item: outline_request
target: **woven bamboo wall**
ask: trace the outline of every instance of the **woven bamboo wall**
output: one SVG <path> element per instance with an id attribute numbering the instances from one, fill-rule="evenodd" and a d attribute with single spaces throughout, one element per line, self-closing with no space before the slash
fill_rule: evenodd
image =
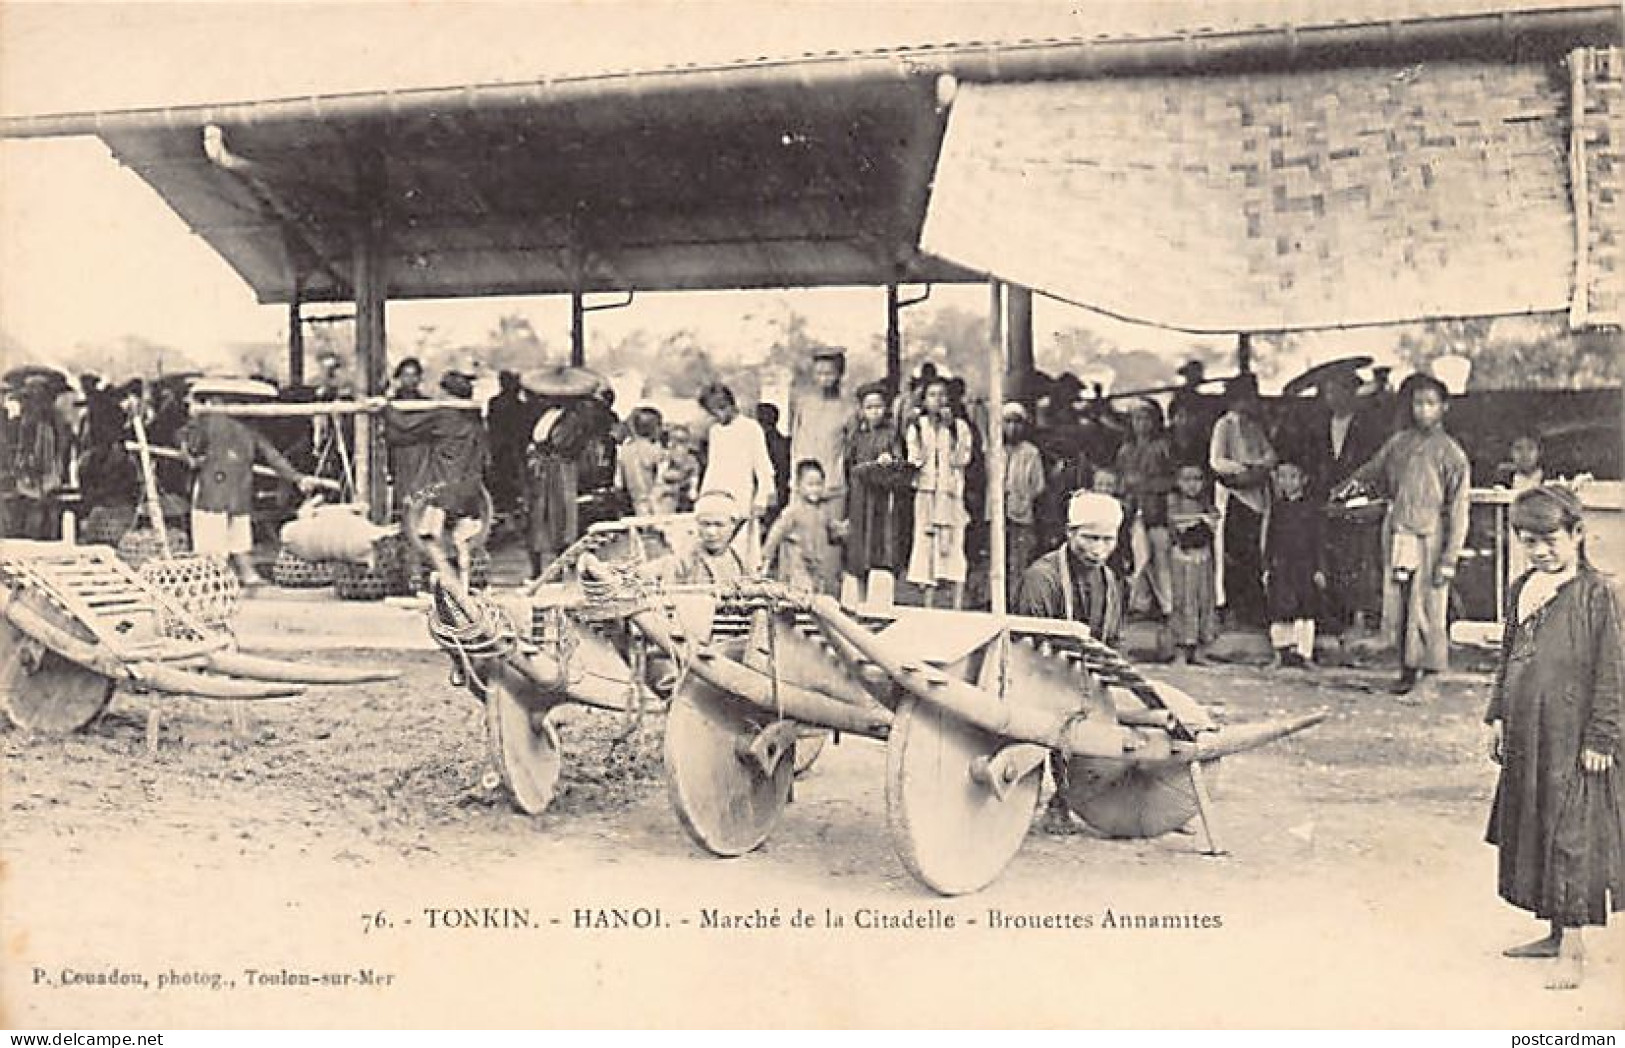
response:
<path id="1" fill-rule="evenodd" d="M 1559 55 L 1546 64 L 1461 63 L 1214 77 L 1178 77 L 962 87 L 953 107 L 921 239 L 922 248 L 957 263 L 1116 315 L 1197 331 L 1276 330 L 1395 322 L 1430 317 L 1569 309 L 1575 273 L 1575 230 L 1569 171 L 1569 77 Z"/>
<path id="2" fill-rule="evenodd" d="M 1625 178 L 1621 177 L 1620 137 L 1625 126 L 1625 50 L 1616 48 L 1577 52 L 1573 58 L 1579 114 L 1575 147 L 1578 188 L 1575 197 L 1583 228 L 1584 255 L 1576 267 L 1576 295 L 1571 317 L 1577 325 L 1619 325 L 1625 321 L 1625 262 L 1620 241 L 1625 235 Z"/>

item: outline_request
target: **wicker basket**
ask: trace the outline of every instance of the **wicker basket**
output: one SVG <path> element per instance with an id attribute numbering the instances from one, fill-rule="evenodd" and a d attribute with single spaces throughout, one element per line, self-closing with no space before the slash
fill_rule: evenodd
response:
<path id="1" fill-rule="evenodd" d="M 418 592 L 421 574 L 418 568 L 416 555 L 404 536 L 392 533 L 379 539 L 373 545 L 376 572 L 386 580 L 389 596 L 413 596 Z"/>
<path id="2" fill-rule="evenodd" d="M 170 558 L 154 557 L 142 564 L 139 571 L 149 584 L 170 596 L 204 627 L 217 630 L 228 628 L 240 601 L 242 585 L 225 557 L 188 555 Z M 161 612 L 160 627 L 167 636 L 186 637 L 192 632 L 184 624 Z"/>
<path id="3" fill-rule="evenodd" d="M 363 601 L 380 601 L 391 594 L 390 580 L 378 570 L 367 566 L 348 562 L 333 562 L 332 567 L 332 583 L 335 595 L 342 600 Z"/>
<path id="4" fill-rule="evenodd" d="M 166 551 L 156 532 L 147 526 L 136 526 L 131 528 L 117 541 L 116 550 L 119 556 L 134 568 L 139 569 L 150 560 L 164 558 Z M 190 554 L 191 548 L 189 537 L 182 531 L 172 529 L 168 530 L 169 543 L 169 553 L 180 555 Z"/>
<path id="5" fill-rule="evenodd" d="M 99 505 L 92 508 L 86 516 L 79 522 L 76 540 L 81 545 L 104 545 L 116 548 L 124 537 L 134 525 L 137 510 L 131 506 L 115 506 Z"/>
<path id="6" fill-rule="evenodd" d="M 280 587 L 291 589 L 314 589 L 332 585 L 334 578 L 334 567 L 332 562 L 316 562 L 305 560 L 285 547 L 280 551 L 272 569 L 272 580 Z"/>

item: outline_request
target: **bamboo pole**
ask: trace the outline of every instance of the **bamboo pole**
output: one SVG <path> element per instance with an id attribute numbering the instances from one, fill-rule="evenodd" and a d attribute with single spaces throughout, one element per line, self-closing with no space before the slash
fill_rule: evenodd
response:
<path id="1" fill-rule="evenodd" d="M 989 599 L 992 613 L 1001 616 L 1007 613 L 1007 580 L 1005 496 L 1006 457 L 1002 417 L 1006 360 L 1006 344 L 1010 334 L 1005 315 L 1006 289 L 1003 282 L 995 280 L 990 283 L 990 346 L 988 400 L 988 467 L 986 504 L 990 527 Z"/>
<path id="2" fill-rule="evenodd" d="M 379 413 L 386 405 L 392 410 L 403 413 L 416 413 L 447 408 L 458 410 L 482 411 L 482 405 L 475 401 L 463 399 L 431 399 L 390 401 L 369 400 L 355 401 L 334 401 L 309 403 L 198 404 L 191 407 L 191 413 L 197 415 L 216 414 L 239 418 L 311 418 L 321 416 L 356 415 Z"/>

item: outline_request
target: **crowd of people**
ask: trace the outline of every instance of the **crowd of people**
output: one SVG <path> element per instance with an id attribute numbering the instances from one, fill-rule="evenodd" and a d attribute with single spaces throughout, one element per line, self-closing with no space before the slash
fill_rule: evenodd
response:
<path id="1" fill-rule="evenodd" d="M 1168 397 L 1106 398 L 1069 375 L 1037 377 L 999 412 L 1006 454 L 1004 509 L 1007 603 L 1017 611 L 1041 603 L 1028 569 L 1067 542 L 1071 495 L 1084 490 L 1114 499 L 1122 511 L 1108 565 L 1122 584 L 1122 614 L 1153 621 L 1160 657 L 1200 662 L 1223 625 L 1266 628 L 1282 665 L 1312 664 L 1317 630 L 1366 635 L 1380 622 L 1405 642 L 1405 690 L 1422 689 L 1443 665 L 1445 604 L 1466 537 L 1469 476 L 1463 450 L 1441 425 L 1450 398 L 1442 383 L 1419 373 L 1394 392 L 1346 367 L 1319 376 L 1316 398 L 1281 398 L 1267 407 L 1248 373 L 1227 381 L 1221 396 L 1194 362 Z M 751 568 L 852 601 L 893 599 L 902 582 L 927 606 L 986 606 L 988 601 L 987 418 L 962 381 L 924 364 L 899 388 L 878 382 L 847 390 L 845 353 L 832 347 L 813 353 L 808 381 L 783 406 L 762 402 L 747 416 L 727 385 L 711 384 L 697 398 L 711 424 L 700 431 L 643 404 L 621 419 L 610 386 L 531 388 L 506 371 L 482 411 L 408 411 L 408 402 L 426 399 L 424 367 L 413 357 L 396 364 L 383 404 L 392 500 L 403 519 L 414 506 L 427 510 L 428 524 L 488 514 L 523 538 L 536 576 L 594 520 L 690 512 L 704 493 L 724 493 L 739 510 L 739 549 Z M 111 386 L 87 374 L 78 386 L 44 369 L 9 389 L 5 453 L 7 534 L 53 539 L 60 529 L 60 495 L 76 485 L 81 516 L 99 506 L 135 506 L 142 494 L 128 444 L 137 415 L 151 444 L 184 452 L 157 462 L 157 487 L 169 506 L 214 498 L 223 489 L 213 466 L 199 473 L 202 429 L 190 421 L 185 382 L 165 380 Z M 256 458 L 290 478 L 341 473 L 354 422 L 320 417 L 315 425 L 269 433 L 281 453 L 254 447 L 229 484 L 236 516 L 249 509 L 248 465 Z M 335 357 L 326 356 L 301 400 L 354 400 Z M 1508 479 L 1515 488 L 1540 482 L 1539 442 L 1527 435 L 1512 444 Z M 439 377 L 436 397 L 472 401 L 475 376 L 454 370 Z"/>
<path id="2" fill-rule="evenodd" d="M 1448 600 L 1467 537 L 1470 471 L 1466 452 L 1444 427 L 1451 396 L 1441 381 L 1419 372 L 1395 390 L 1365 388 L 1352 368 L 1323 373 L 1314 401 L 1286 397 L 1268 411 L 1250 374 L 1230 378 L 1221 397 L 1205 393 L 1201 369 L 1188 365 L 1167 404 L 1145 396 L 1118 408 L 1068 375 L 1040 380 L 998 413 L 1006 454 L 1004 513 L 1009 607 L 1018 614 L 1080 621 L 1114 644 L 1133 615 L 1153 620 L 1168 654 L 1198 663 L 1224 623 L 1267 628 L 1279 665 L 1306 668 L 1314 660 L 1317 629 L 1380 621 L 1399 658 L 1397 692 L 1421 702 L 1446 664 Z M 731 582 L 768 572 L 792 586 L 860 600 L 893 600 L 896 578 L 915 586 L 924 604 L 980 605 L 987 561 L 987 425 L 962 383 L 924 365 L 901 390 L 876 382 L 847 393 L 843 352 L 824 348 L 812 359 L 812 382 L 785 406 L 762 404 L 748 417 L 726 385 L 710 384 L 697 399 L 712 421 L 703 438 L 644 405 L 620 420 L 608 386 L 534 390 L 504 371 L 497 394 L 475 412 L 473 375 L 448 370 L 426 411 L 423 367 L 410 357 L 395 368 L 388 393 L 357 405 L 381 413 L 396 510 L 434 548 L 454 549 L 464 524 L 493 515 L 519 525 L 536 575 L 582 532 L 582 504 L 604 516 L 694 514 L 698 543 L 649 567 L 674 582 Z M 1510 957 L 1555 958 L 1551 986 L 1579 984 L 1586 926 L 1602 925 L 1620 904 L 1625 825 L 1620 749 L 1622 674 L 1619 609 L 1607 583 L 1587 561 L 1581 505 L 1571 490 L 1547 483 L 1535 436 L 1519 436 L 1499 479 L 1517 493 L 1508 517 L 1517 541 L 1501 656 L 1487 713 L 1488 755 L 1502 767 L 1487 838 L 1500 849 L 1500 895 L 1550 924 L 1547 936 L 1507 950 Z M 255 462 L 308 494 L 343 456 L 345 419 L 322 416 L 289 444 L 227 415 L 194 410 L 242 387 L 205 381 L 106 382 L 43 370 L 9 377 L 0 445 L 6 536 L 60 538 L 62 497 L 76 490 L 80 512 L 156 499 L 190 510 L 193 546 L 233 557 L 249 578 Z M 1059 832 L 1072 832 L 1064 760 L 1051 761 L 1057 787 L 1044 820 Z M 128 447 L 131 436 L 174 451 L 144 485 Z M 354 400 L 330 361 L 306 400 Z"/>

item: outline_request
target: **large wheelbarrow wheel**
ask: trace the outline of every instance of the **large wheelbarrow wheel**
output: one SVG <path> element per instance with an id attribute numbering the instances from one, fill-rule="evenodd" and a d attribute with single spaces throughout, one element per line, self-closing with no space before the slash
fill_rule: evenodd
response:
<path id="1" fill-rule="evenodd" d="M 682 827 L 704 849 L 721 857 L 734 857 L 753 851 L 766 840 L 788 801 L 794 773 L 794 758 L 780 759 L 768 775 L 743 752 L 758 729 L 750 708 L 691 673 L 687 675 L 673 696 L 666 727 L 664 758 L 669 794 Z"/>
<path id="2" fill-rule="evenodd" d="M 938 893 L 953 895 L 977 891 L 996 879 L 1012 859 L 1027 834 L 1036 805 L 1043 772 L 1042 763 L 1009 787 L 1002 798 L 972 777 L 972 768 L 977 758 L 994 756 L 1005 744 L 1005 740 L 968 723 L 944 709 L 912 698 L 902 702 L 888 738 L 886 793 L 888 821 L 895 848 L 910 873 Z"/>
<path id="3" fill-rule="evenodd" d="M 1069 808 L 1090 827 L 1111 838 L 1147 838 L 1160 836 L 1183 827 L 1198 814 L 1198 806 L 1189 766 L 1183 763 L 1147 765 L 1106 758 L 1076 758 L 1069 762 L 1066 798 Z M 1213 760 L 1202 765 L 1207 786 L 1215 784 L 1220 763 Z"/>
<path id="4" fill-rule="evenodd" d="M 114 681 L 38 645 L 0 617 L 0 697 L 10 721 L 19 728 L 45 735 L 67 734 L 87 726 L 107 707 L 115 689 Z M 47 602 L 26 596 L 19 600 L 63 630 L 89 642 L 95 638 Z"/>
<path id="5" fill-rule="evenodd" d="M 498 671 L 493 677 L 485 702 L 488 737 L 491 755 L 517 809 L 529 815 L 540 815 L 548 809 L 556 795 L 562 766 L 560 742 L 555 728 L 543 713 L 536 712 L 519 700 Z"/>

